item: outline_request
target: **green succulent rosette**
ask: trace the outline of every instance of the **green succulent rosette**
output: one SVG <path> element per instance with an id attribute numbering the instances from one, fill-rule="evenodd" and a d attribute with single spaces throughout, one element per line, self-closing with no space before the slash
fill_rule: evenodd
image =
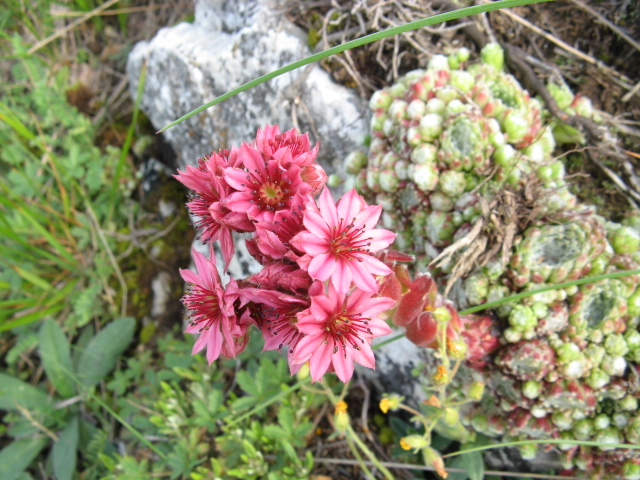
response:
<path id="1" fill-rule="evenodd" d="M 485 47 L 480 62 L 470 62 L 468 53 L 434 56 L 426 69 L 409 72 L 395 84 L 374 94 L 371 100 L 371 139 L 368 150 L 350 155 L 345 165 L 353 184 L 368 201 L 382 206 L 381 223 L 397 233 L 396 248 L 416 256 L 416 270 L 429 271 L 444 285 L 466 249 L 462 248 L 436 269 L 428 264 L 446 248 L 469 234 L 482 216 L 484 234 L 491 230 L 492 200 L 505 192 L 524 192 L 534 182 L 538 193 L 528 206 L 535 215 L 516 223 L 517 230 L 504 257 L 498 253 L 454 283 L 448 296 L 462 309 L 551 285 L 640 266 L 640 215 L 630 216 L 619 225 L 597 216 L 593 207 L 581 205 L 566 184 L 564 163 L 551 155 L 559 142 L 559 123 L 547 127 L 550 116 L 513 76 L 503 72 L 504 56 L 498 45 Z M 484 399 L 461 416 L 466 425 L 478 432 L 510 441 L 537 438 L 576 438 L 607 443 L 640 442 L 640 417 L 636 412 L 640 397 L 640 278 L 624 277 L 617 279 L 546 291 L 503 305 L 492 312 L 501 347 L 473 373 L 486 384 Z M 566 442 L 555 448 L 568 471 L 598 472 L 602 479 L 633 478 L 640 462 L 638 451 L 577 447 Z M 594 115 L 589 104 L 566 89 L 549 87 L 564 110 L 572 114 Z M 538 447 L 528 446 L 520 449 L 525 458 L 534 458 Z"/>
<path id="2" fill-rule="evenodd" d="M 515 287 L 523 287 L 531 282 L 555 284 L 580 278 L 591 270 L 591 261 L 600 255 L 604 250 L 606 246 L 604 239 L 606 232 L 604 226 L 595 216 L 587 215 L 582 218 L 569 217 L 564 223 L 546 224 L 528 228 L 514 247 L 515 251 L 510 260 L 509 268 L 507 272 Z"/>

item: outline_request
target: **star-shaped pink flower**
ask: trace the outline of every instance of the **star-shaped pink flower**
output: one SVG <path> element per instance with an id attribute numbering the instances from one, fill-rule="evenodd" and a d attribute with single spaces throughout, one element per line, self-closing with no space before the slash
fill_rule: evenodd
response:
<path id="1" fill-rule="evenodd" d="M 354 362 L 373 369 L 375 368 L 375 360 L 370 343 L 372 338 L 388 334 L 392 331 L 387 324 L 377 316 L 392 307 L 397 301 L 384 297 L 372 297 L 372 293 L 355 288 L 348 296 L 338 292 L 329 283 L 327 296 L 323 291 L 317 295 L 311 295 L 311 306 L 298 314 L 297 330 L 306 336 L 299 339 L 294 349 L 293 362 L 297 364 L 309 361 L 310 371 L 313 381 L 317 381 L 332 368 L 340 379 L 345 383 L 350 380 L 354 370 Z"/>
<path id="2" fill-rule="evenodd" d="M 374 229 L 382 210 L 382 206 L 368 206 L 364 200 L 354 189 L 344 195 L 336 206 L 328 189 L 325 188 L 318 202 L 318 209 L 306 208 L 303 221 L 306 230 L 296 235 L 290 242 L 292 246 L 306 253 L 309 258 L 298 261 L 302 268 L 306 267 L 310 276 L 315 279 L 322 281 L 330 279 L 338 293 L 347 293 L 353 282 L 360 290 L 377 293 L 378 289 L 374 275 L 387 275 L 391 273 L 391 269 L 371 254 L 388 247 L 394 241 L 396 234 L 386 229 Z"/>
<path id="3" fill-rule="evenodd" d="M 244 143 L 241 149 L 244 169 L 229 167 L 225 169 L 225 179 L 228 184 L 237 191 L 231 194 L 226 200 L 226 205 L 231 211 L 245 213 L 254 221 L 272 221 L 277 211 L 290 209 L 293 196 L 297 193 L 304 194 L 312 191 L 312 186 L 302 181 L 300 175 L 301 167 L 294 164 L 286 169 L 276 160 L 264 160 L 258 151 Z"/>
<path id="4" fill-rule="evenodd" d="M 231 279 L 225 290 L 221 285 L 216 265 L 214 251 L 210 249 L 211 261 L 194 249 L 193 256 L 196 265 L 197 273 L 190 270 L 179 269 L 181 276 L 189 285 L 189 291 L 184 295 L 182 302 L 190 312 L 189 318 L 190 323 L 184 332 L 200 335 L 194 346 L 192 355 L 207 347 L 207 359 L 210 364 L 220 356 L 233 357 L 243 349 L 246 342 L 245 338 L 248 326 L 236 321 L 234 302 L 239 296 L 239 289 L 235 280 Z"/>

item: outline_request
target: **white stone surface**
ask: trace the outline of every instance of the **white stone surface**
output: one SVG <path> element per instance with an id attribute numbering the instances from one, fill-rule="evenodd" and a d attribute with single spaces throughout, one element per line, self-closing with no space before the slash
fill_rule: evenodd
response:
<path id="1" fill-rule="evenodd" d="M 126 68 L 130 78 L 131 95 L 135 97 L 142 65 L 147 63 L 147 75 L 140 107 L 158 129 L 192 110 L 232 89 L 282 66 L 310 55 L 306 42 L 306 35 L 283 15 L 275 2 L 267 0 L 241 0 L 232 2 L 224 0 L 198 0 L 196 4 L 194 24 L 184 23 L 162 30 L 149 42 L 139 42 L 130 54 Z M 309 131 L 313 141 L 320 141 L 320 161 L 329 173 L 336 172 L 347 154 L 361 144 L 367 132 L 366 110 L 354 92 L 333 82 L 329 75 L 316 64 L 273 79 L 211 108 L 168 130 L 165 135 L 178 155 L 180 165 L 195 164 L 198 158 L 212 151 L 233 146 L 254 138 L 257 128 L 269 124 L 278 124 L 283 131 L 297 125 L 302 132 Z"/>

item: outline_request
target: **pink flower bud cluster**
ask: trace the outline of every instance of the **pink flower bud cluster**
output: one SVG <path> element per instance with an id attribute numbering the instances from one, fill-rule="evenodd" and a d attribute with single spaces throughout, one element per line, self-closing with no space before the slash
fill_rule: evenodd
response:
<path id="1" fill-rule="evenodd" d="M 328 372 L 335 372 L 344 383 L 352 377 L 354 362 L 374 369 L 375 361 L 371 347 L 372 338 L 391 333 L 381 314 L 395 306 L 400 294 L 389 288 L 385 278 L 391 274 L 394 261 L 382 252 L 394 241 L 395 233 L 375 228 L 382 210 L 380 206 L 369 206 L 353 189 L 335 203 L 325 184 L 327 176 L 316 160 L 318 146 L 311 148 L 307 134 L 299 135 L 294 129 L 281 134 L 277 125 L 259 130 L 253 143 L 211 154 L 199 160 L 197 167 L 188 166 L 174 177 L 193 191 L 188 206 L 204 243 L 218 241 L 226 270 L 234 254 L 233 232 L 249 234 L 246 244 L 251 255 L 264 266 L 261 272 L 244 279 L 233 279 L 223 288 L 211 247 L 209 259 L 193 251 L 197 272 L 180 270 L 189 288 L 182 301 L 189 312 L 190 323 L 185 332 L 199 335 L 192 353 L 206 349 L 209 364 L 219 357 L 234 357 L 246 347 L 252 325 L 260 330 L 265 338 L 264 350 L 287 349 L 291 373 L 295 372 L 307 361 L 314 382 Z"/>

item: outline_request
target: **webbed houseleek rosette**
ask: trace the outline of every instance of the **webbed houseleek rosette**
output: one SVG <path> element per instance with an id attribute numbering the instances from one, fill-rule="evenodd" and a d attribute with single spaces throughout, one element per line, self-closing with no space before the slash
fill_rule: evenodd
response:
<path id="1" fill-rule="evenodd" d="M 567 185 L 563 161 L 552 156 L 557 143 L 580 141 L 545 112 L 539 101 L 531 97 L 512 76 L 503 71 L 503 51 L 493 44 L 482 51 L 482 61 L 469 64 L 468 55 L 434 56 L 426 69 L 410 72 L 396 84 L 374 94 L 370 103 L 372 115 L 370 151 L 349 156 L 346 166 L 356 187 L 365 197 L 381 205 L 383 226 L 397 233 L 396 246 L 417 256 L 416 269 L 436 277 L 420 276 L 405 285 L 405 293 L 393 317 L 397 325 L 406 327 L 407 337 L 418 345 L 442 349 L 442 339 L 436 334 L 443 317 L 447 317 L 446 337 L 451 343 L 464 338 L 466 364 L 476 370 L 486 384 L 484 401 L 460 417 L 465 425 L 487 435 L 518 440 L 534 438 L 576 438 L 607 443 L 638 443 L 640 429 L 636 411 L 640 395 L 640 331 L 640 282 L 636 275 L 546 291 L 501 306 L 481 317 L 458 315 L 458 310 L 556 284 L 612 272 L 636 269 L 640 264 L 640 216 L 632 216 L 618 225 L 597 215 L 593 207 L 580 204 Z M 443 284 L 454 275 L 456 263 L 474 246 L 464 243 L 431 271 L 427 265 L 448 247 L 466 238 L 481 221 L 483 232 L 500 229 L 504 239 L 507 223 L 493 225 L 491 201 L 505 192 L 521 196 L 528 213 L 514 220 L 506 250 L 473 266 L 451 286 L 449 302 L 438 294 L 433 279 Z M 579 470 L 594 472 L 604 478 L 640 478 L 640 453 L 636 450 L 580 447 L 566 444 L 555 447 L 562 455 L 568 472 Z M 562 88 L 549 87 L 552 95 L 566 112 L 597 120 L 589 101 Z M 522 447 L 524 457 L 533 458 L 538 446 Z"/>

